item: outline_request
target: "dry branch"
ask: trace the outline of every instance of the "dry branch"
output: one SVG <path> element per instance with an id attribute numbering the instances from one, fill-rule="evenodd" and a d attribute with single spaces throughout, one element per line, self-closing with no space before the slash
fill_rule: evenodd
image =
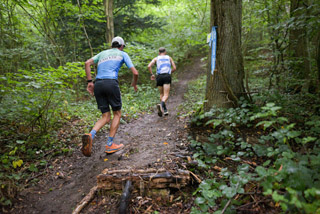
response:
<path id="1" fill-rule="evenodd" d="M 202 181 L 197 175 L 190 171 L 189 172 L 194 178 L 198 183 L 201 183 Z"/>
<path id="2" fill-rule="evenodd" d="M 97 191 L 98 188 L 99 187 L 95 186 L 90 190 L 89 194 L 86 195 L 77 206 L 72 213 L 72 214 L 76 214 L 80 213 L 81 210 L 94 198 L 95 194 Z"/>

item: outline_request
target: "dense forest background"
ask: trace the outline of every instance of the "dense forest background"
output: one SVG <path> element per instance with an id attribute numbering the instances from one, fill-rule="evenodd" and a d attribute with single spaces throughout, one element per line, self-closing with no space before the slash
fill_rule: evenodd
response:
<path id="1" fill-rule="evenodd" d="M 192 57 L 200 56 L 208 61 L 210 49 L 207 43 L 207 37 L 213 24 L 211 17 L 213 0 L 106 0 L 102 1 L 92 0 L 5 0 L 0 3 L 0 85 L 1 174 L 0 202 L 2 206 L 12 206 L 16 195 L 26 182 L 36 182 L 35 173 L 41 172 L 51 158 L 58 155 L 66 155 L 73 151 L 75 142 L 79 134 L 89 130 L 100 113 L 96 110 L 95 102 L 86 91 L 86 81 L 83 62 L 110 46 L 110 26 L 106 20 L 110 20 L 110 9 L 106 10 L 108 4 L 112 4 L 113 35 L 125 38 L 126 49 L 139 73 L 139 93 L 134 93 L 130 87 L 131 79 L 130 71 L 124 67 L 119 73 L 123 102 L 123 123 L 138 117 L 141 112 L 148 110 L 156 103 L 157 91 L 149 80 L 147 65 L 156 54 L 159 47 L 164 46 L 178 66 L 187 64 Z M 194 157 L 199 163 L 199 170 L 210 172 L 213 165 L 227 157 L 236 162 L 242 159 L 251 160 L 250 164 L 240 164 L 231 171 L 225 166 L 219 179 L 208 173 L 196 192 L 194 213 L 210 211 L 219 203 L 220 213 L 245 203 L 251 186 L 260 187 L 266 196 L 270 196 L 278 209 L 292 213 L 320 213 L 320 172 L 320 101 L 319 94 L 320 72 L 320 2 L 315 0 L 242 0 L 241 5 L 241 54 L 243 58 L 245 91 L 237 104 L 231 108 L 202 107 L 211 97 L 206 96 L 206 77 L 202 77 L 190 87 L 190 95 L 186 97 L 189 102 L 180 114 L 190 116 L 193 126 L 213 130 L 213 134 L 207 136 L 207 144 L 193 138 L 191 145 L 196 151 Z M 81 128 L 72 126 L 72 121 L 81 119 Z M 236 194 L 246 195 L 241 200 L 233 199 Z M 246 133 L 245 138 L 238 133 Z"/>

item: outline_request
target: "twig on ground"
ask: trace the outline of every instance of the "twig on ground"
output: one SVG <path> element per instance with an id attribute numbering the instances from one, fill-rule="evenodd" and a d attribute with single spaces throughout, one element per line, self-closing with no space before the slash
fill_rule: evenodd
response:
<path id="1" fill-rule="evenodd" d="M 198 176 L 193 173 L 194 172 L 189 171 L 189 172 L 195 179 L 198 183 L 201 183 L 202 181 Z"/>
<path id="2" fill-rule="evenodd" d="M 240 210 L 247 206 L 254 204 L 259 204 L 259 203 L 271 201 L 271 199 L 262 199 L 264 200 L 255 201 L 242 205 L 234 209 L 238 209 L 236 210 L 240 209 Z"/>
<path id="3" fill-rule="evenodd" d="M 72 213 L 73 214 L 79 214 L 82 209 L 92 200 L 95 195 L 95 194 L 97 191 L 98 188 L 99 187 L 95 186 L 90 190 L 89 194 L 86 195 L 77 206 Z"/>

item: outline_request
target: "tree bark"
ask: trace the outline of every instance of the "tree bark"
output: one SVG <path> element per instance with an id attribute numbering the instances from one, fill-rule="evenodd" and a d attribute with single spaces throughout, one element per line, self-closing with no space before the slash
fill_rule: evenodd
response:
<path id="1" fill-rule="evenodd" d="M 293 64 L 292 68 L 293 76 L 299 79 L 308 79 L 311 72 L 310 55 L 308 49 L 308 39 L 307 32 L 305 24 L 298 24 L 307 22 L 303 16 L 305 12 L 306 14 L 307 8 L 306 1 L 295 0 L 291 0 L 290 15 L 294 20 L 295 26 L 290 30 L 289 41 L 289 49 L 291 57 Z M 303 22 L 302 21 L 303 18 Z"/>
<path id="2" fill-rule="evenodd" d="M 106 26 L 106 42 L 110 44 L 111 44 L 112 40 L 114 37 L 114 29 L 113 12 L 113 0 L 104 0 L 104 5 L 106 20 L 107 21 Z"/>
<path id="3" fill-rule="evenodd" d="M 316 59 L 317 64 L 318 76 L 318 81 L 320 84 L 320 31 L 318 34 L 318 38 L 317 42 L 318 46 L 317 44 Z"/>
<path id="4" fill-rule="evenodd" d="M 209 63 L 207 75 L 206 98 L 207 101 L 204 106 L 205 111 L 207 111 L 214 106 L 221 107 L 232 107 L 238 105 L 238 97 L 245 95 L 244 80 L 244 73 L 243 58 L 241 50 L 241 34 L 242 4 L 242 0 L 211 0 L 211 26 L 217 26 L 217 38 L 216 61 L 216 68 L 213 75 L 211 73 L 211 61 Z M 221 91 L 225 91 L 228 93 L 221 93 Z M 211 50 L 209 58 L 211 60 Z"/>

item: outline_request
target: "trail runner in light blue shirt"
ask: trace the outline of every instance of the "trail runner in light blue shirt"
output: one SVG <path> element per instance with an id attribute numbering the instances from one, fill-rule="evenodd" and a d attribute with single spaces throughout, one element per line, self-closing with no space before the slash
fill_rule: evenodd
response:
<path id="1" fill-rule="evenodd" d="M 93 139 L 98 131 L 105 125 L 111 121 L 110 105 L 113 112 L 113 118 L 110 127 L 109 136 L 106 144 L 106 153 L 113 153 L 118 151 L 124 147 L 123 143 L 119 145 L 113 142 L 116 133 L 120 123 L 122 102 L 121 101 L 121 95 L 118 80 L 118 73 L 122 65 L 125 64 L 133 72 L 133 80 L 132 85 L 135 91 L 137 91 L 138 72 L 135 68 L 128 54 L 123 51 L 125 45 L 124 40 L 120 37 L 115 37 L 112 41 L 112 49 L 103 51 L 85 62 L 85 68 L 88 85 L 87 86 L 87 90 L 90 94 L 95 96 L 98 107 L 102 113 L 102 117 L 97 121 L 90 133 L 84 134 L 82 137 L 82 146 L 81 150 L 84 155 L 88 157 L 91 156 L 92 146 Z M 91 76 L 91 65 L 97 64 L 98 66 L 95 83 L 93 83 Z"/>

